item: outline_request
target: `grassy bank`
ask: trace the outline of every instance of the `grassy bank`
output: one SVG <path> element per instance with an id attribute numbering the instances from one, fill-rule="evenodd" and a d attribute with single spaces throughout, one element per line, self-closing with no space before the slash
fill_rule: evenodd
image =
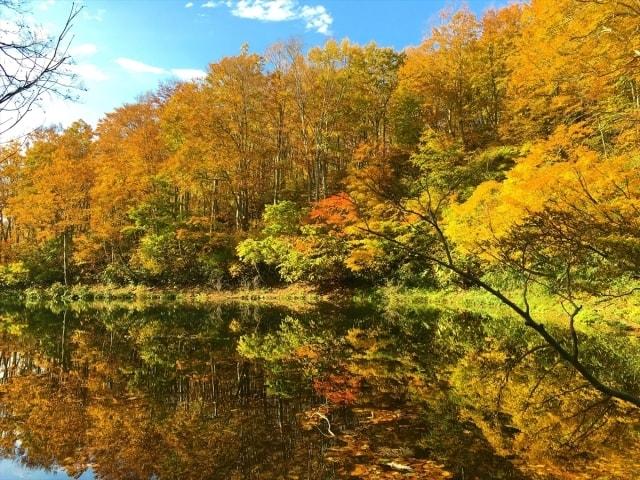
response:
<path id="1" fill-rule="evenodd" d="M 433 290 L 386 287 L 379 290 L 388 308 L 419 308 L 423 306 L 431 306 L 461 312 L 471 312 L 492 317 L 508 317 L 519 318 L 513 311 L 487 292 L 477 289 L 453 289 Z M 640 294 L 607 300 L 606 302 L 592 297 L 581 299 L 578 303 L 583 307 L 576 319 L 576 327 L 583 331 L 607 331 L 640 337 Z M 545 292 L 540 288 L 532 288 L 527 295 L 533 317 L 540 322 L 566 327 L 568 320 L 567 314 L 563 309 L 560 299 Z M 522 290 L 508 289 L 503 292 L 517 303 L 522 304 Z"/>
<path id="2" fill-rule="evenodd" d="M 231 302 L 257 302 L 283 306 L 298 310 L 306 310 L 321 303 L 370 305 L 381 306 L 397 310 L 433 307 L 461 312 L 470 312 L 495 317 L 517 317 L 515 313 L 488 293 L 477 289 L 436 289 L 385 287 L 374 289 L 353 289 L 341 288 L 321 292 L 317 288 L 298 284 L 275 288 L 217 290 L 205 287 L 185 288 L 162 288 L 142 286 L 85 285 L 62 286 L 58 283 L 46 288 L 35 288 L 0 292 L 4 300 L 30 302 L 59 302 L 63 303 L 86 302 L 172 302 L 201 304 Z M 604 301 L 593 298 L 586 298 L 581 301 L 583 308 L 576 320 L 576 326 L 583 331 L 594 330 L 615 332 L 640 337 L 640 294 Z M 532 313 L 539 322 L 567 326 L 567 316 L 559 299 L 537 288 L 532 288 L 528 295 Z M 522 292 L 514 289 L 507 289 L 504 294 L 522 304 Z"/>

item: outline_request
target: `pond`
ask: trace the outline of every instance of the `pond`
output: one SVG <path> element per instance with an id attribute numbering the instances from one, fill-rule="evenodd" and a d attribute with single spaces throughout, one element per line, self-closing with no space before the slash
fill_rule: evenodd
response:
<path id="1" fill-rule="evenodd" d="M 640 418 L 634 408 L 599 396 L 518 323 L 507 319 L 493 319 L 431 307 L 322 306 L 296 311 L 259 304 L 182 305 L 113 303 L 36 306 L 6 305 L 0 308 L 0 479 L 278 479 L 399 478 L 452 479 L 640 479 Z M 637 372 L 627 359 L 639 352 L 636 343 L 613 333 L 584 338 L 585 352 L 607 380 L 637 389 Z"/>

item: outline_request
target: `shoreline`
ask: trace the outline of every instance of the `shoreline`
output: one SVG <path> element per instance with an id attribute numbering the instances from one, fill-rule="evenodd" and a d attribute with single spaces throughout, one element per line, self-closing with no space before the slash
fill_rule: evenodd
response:
<path id="1" fill-rule="evenodd" d="M 103 284 L 79 284 L 67 286 L 55 284 L 48 287 L 32 287 L 24 289 L 8 289 L 0 292 L 0 298 L 22 303 L 56 302 L 68 304 L 102 302 L 106 301 L 157 302 L 161 303 L 170 302 L 202 304 L 232 302 L 257 302 L 290 307 L 297 309 L 309 308 L 324 303 L 344 302 L 350 295 L 341 295 L 336 291 L 320 292 L 315 288 L 303 285 L 291 285 L 282 287 L 260 288 L 241 288 L 221 290 L 199 286 L 179 288 L 175 287 L 152 287 L 140 285 L 118 286 Z"/>
<path id="2" fill-rule="evenodd" d="M 396 308 L 418 309 L 431 306 L 457 311 L 465 311 L 493 317 L 513 316 L 512 312 L 490 295 L 476 289 L 443 288 L 439 289 L 385 286 L 371 287 L 344 287 L 322 290 L 310 285 L 298 284 L 260 288 L 239 288 L 224 290 L 201 286 L 191 287 L 151 287 L 139 285 L 119 286 L 104 284 L 79 284 L 65 287 L 59 283 L 46 287 L 33 287 L 25 289 L 8 289 L 0 292 L 0 300 L 30 304 L 50 302 L 68 304 L 81 303 L 122 302 L 211 304 L 230 303 L 261 303 L 303 311 L 329 304 L 336 306 L 363 305 L 386 305 Z M 608 302 L 606 309 L 597 299 L 583 299 L 584 309 L 578 321 L 580 329 L 600 329 L 605 328 L 640 336 L 640 323 L 633 320 L 640 312 L 640 294 Z M 566 315 L 556 297 L 534 288 L 530 294 L 535 314 L 549 322 L 562 325 L 566 322 Z M 507 291 L 507 295 L 516 298 L 518 291 Z"/>

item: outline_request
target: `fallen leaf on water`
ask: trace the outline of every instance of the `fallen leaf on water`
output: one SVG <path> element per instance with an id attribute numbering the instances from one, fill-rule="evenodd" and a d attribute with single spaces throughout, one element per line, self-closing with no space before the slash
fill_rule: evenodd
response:
<path id="1" fill-rule="evenodd" d="M 356 477 L 364 475 L 368 473 L 369 469 L 364 465 L 355 465 L 351 472 L 351 476 L 356 476 Z"/>

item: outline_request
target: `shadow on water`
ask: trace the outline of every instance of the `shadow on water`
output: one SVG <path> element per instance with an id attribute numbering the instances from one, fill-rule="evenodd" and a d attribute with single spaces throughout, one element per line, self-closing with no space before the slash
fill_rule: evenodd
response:
<path id="1" fill-rule="evenodd" d="M 254 304 L 230 304 L 201 307 L 162 304 L 152 306 L 86 305 L 38 307 L 4 306 L 0 313 L 0 439 L 2 480 L 22 478 L 177 479 L 318 479 L 351 478 L 506 479 L 599 478 L 640 479 L 638 440 L 638 413 L 595 394 L 515 323 L 429 309 L 397 311 L 324 307 L 303 314 Z M 607 357 L 611 377 L 625 383 L 630 373 L 615 357 Z M 592 352 L 602 352 L 609 339 L 597 338 L 590 342 Z"/>

